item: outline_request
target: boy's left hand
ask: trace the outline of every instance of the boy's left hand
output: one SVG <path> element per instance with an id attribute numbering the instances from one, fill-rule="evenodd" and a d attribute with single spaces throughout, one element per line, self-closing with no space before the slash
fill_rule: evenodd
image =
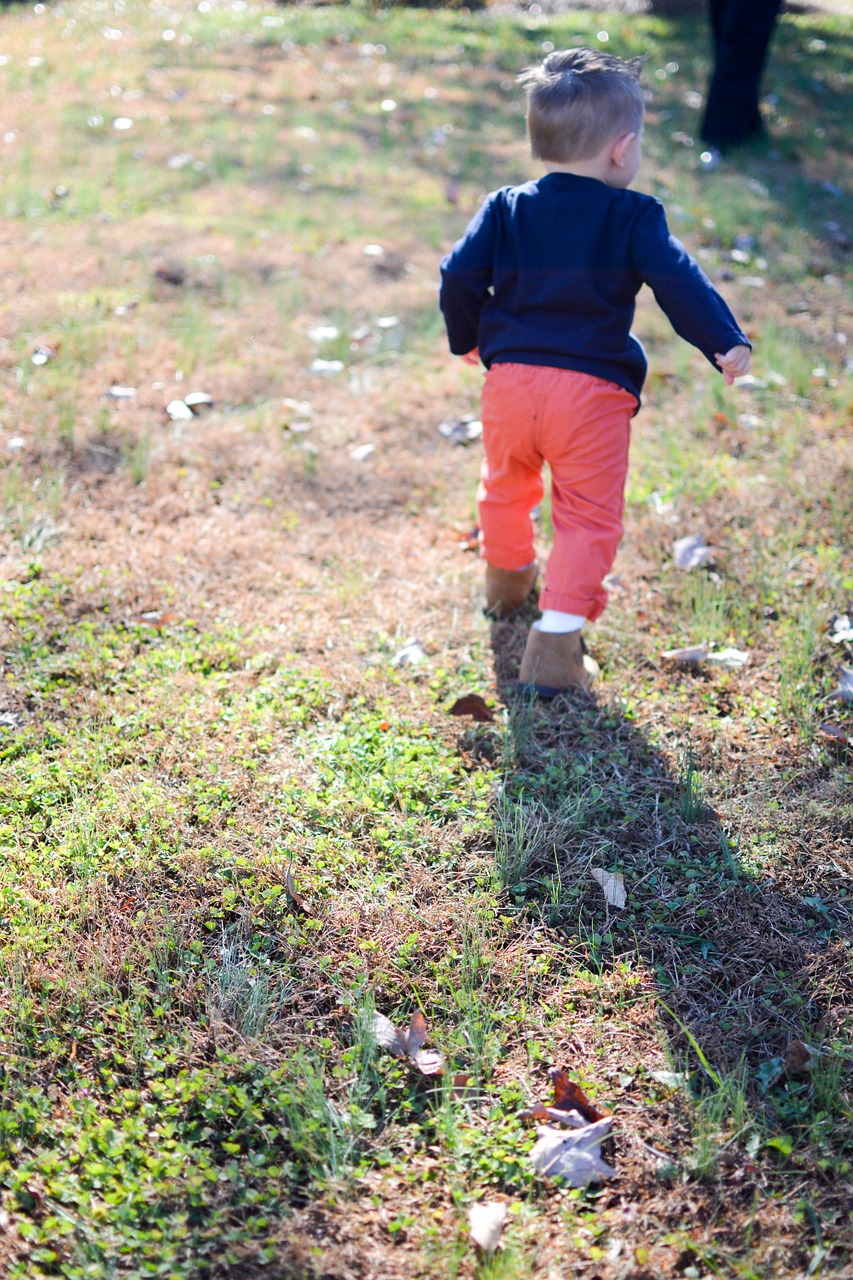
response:
<path id="1" fill-rule="evenodd" d="M 736 377 L 744 376 L 749 370 L 751 357 L 751 349 L 743 344 L 734 347 L 727 352 L 715 354 L 715 360 L 722 371 L 727 385 L 732 385 Z"/>
<path id="2" fill-rule="evenodd" d="M 478 347 L 475 347 L 461 357 L 464 363 L 477 366 L 481 363 L 479 351 Z"/>

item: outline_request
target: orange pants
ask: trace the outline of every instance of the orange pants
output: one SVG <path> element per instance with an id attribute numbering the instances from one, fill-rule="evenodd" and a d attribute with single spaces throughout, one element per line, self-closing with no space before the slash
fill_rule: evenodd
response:
<path id="1" fill-rule="evenodd" d="M 627 471 L 631 419 L 637 407 L 636 397 L 612 382 L 575 371 L 548 367 L 504 363 L 491 366 L 483 390 L 482 418 L 485 455 L 477 496 L 482 556 L 495 567 L 516 571 L 535 559 L 531 511 L 544 497 L 543 462 L 550 464 L 554 540 L 539 601 L 540 607 L 597 619 L 608 601 L 602 582 L 612 566 L 623 531 L 624 490 Z"/>

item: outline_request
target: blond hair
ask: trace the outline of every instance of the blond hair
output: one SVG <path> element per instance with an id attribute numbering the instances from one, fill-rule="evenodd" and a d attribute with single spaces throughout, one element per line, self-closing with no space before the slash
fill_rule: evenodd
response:
<path id="1" fill-rule="evenodd" d="M 532 155 L 536 158 L 554 163 L 567 163 L 592 158 L 610 140 L 624 133 L 639 132 L 644 117 L 644 99 L 639 80 L 643 59 L 624 61 L 612 55 L 584 48 L 551 52 L 541 65 L 527 69 L 518 78 L 527 94 L 527 123 Z"/>

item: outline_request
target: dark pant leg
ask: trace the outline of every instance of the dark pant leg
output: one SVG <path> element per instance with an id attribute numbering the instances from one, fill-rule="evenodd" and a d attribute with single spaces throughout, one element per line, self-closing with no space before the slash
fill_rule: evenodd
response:
<path id="1" fill-rule="evenodd" d="M 712 22 L 716 43 L 716 56 L 701 133 L 703 140 L 722 149 L 743 141 L 760 130 L 761 120 L 758 105 L 759 84 L 775 22 L 782 0 L 712 0 Z"/>

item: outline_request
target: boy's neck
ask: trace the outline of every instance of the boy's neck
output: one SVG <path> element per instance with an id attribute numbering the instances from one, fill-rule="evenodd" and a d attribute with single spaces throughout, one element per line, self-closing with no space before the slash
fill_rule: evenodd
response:
<path id="1" fill-rule="evenodd" d="M 602 162 L 601 157 L 594 157 L 586 161 L 578 161 L 567 164 L 548 163 L 546 167 L 547 173 L 560 173 L 597 180 L 607 185 L 611 169 L 609 162 Z"/>
<path id="2" fill-rule="evenodd" d="M 605 170 L 610 169 L 610 165 L 602 164 L 601 156 L 592 156 L 591 160 L 575 160 L 570 164 L 554 164 L 548 163 L 546 167 L 548 173 L 570 173 L 575 178 L 597 178 L 599 182 L 607 182 L 607 175 Z"/>

